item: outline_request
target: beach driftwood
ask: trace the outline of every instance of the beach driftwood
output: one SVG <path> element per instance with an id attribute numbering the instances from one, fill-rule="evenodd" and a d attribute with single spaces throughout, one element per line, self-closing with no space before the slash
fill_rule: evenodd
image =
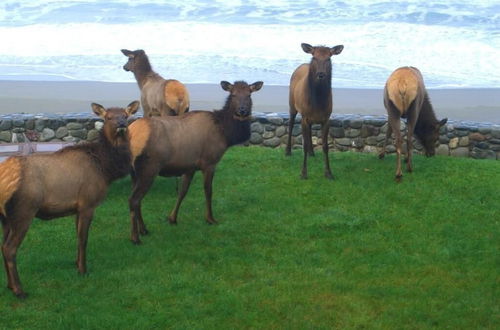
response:
<path id="1" fill-rule="evenodd" d="M 138 50 L 132 51 L 125 49 L 121 49 L 122 53 L 128 57 L 128 61 L 123 67 L 124 70 L 133 72 L 141 92 L 141 102 L 145 117 L 156 116 L 180 115 L 189 111 L 190 103 L 189 94 L 186 86 L 177 80 L 171 79 L 166 80 L 152 69 L 149 59 L 144 50 Z"/>
<path id="2" fill-rule="evenodd" d="M 80 273 L 86 273 L 86 248 L 89 228 L 96 208 L 105 198 L 107 189 L 111 182 L 129 174 L 131 169 L 129 142 L 127 131 L 127 118 L 138 110 L 139 102 L 135 101 L 129 104 L 127 108 L 110 108 L 106 110 L 100 105 L 92 103 L 93 112 L 105 120 L 98 142 L 87 143 L 66 147 L 54 153 L 10 157 L 0 165 L 0 219 L 3 229 L 3 239 L 2 250 L 7 278 L 7 285 L 17 297 L 23 298 L 27 296 L 22 288 L 18 274 L 16 262 L 17 250 L 24 238 L 34 217 L 46 220 L 76 214 L 76 222 L 78 241 L 77 267 Z"/>
<path id="3" fill-rule="evenodd" d="M 402 67 L 395 70 L 389 77 L 385 85 L 384 92 L 384 105 L 388 114 L 388 127 L 384 146 L 378 157 L 382 159 L 385 155 L 388 141 L 394 131 L 397 158 L 396 173 L 395 177 L 396 181 L 400 182 L 402 177 L 401 160 L 402 148 L 402 137 L 400 129 L 400 122 L 401 118 L 407 118 L 407 152 L 405 160 L 408 172 L 412 172 L 413 132 L 421 143 L 425 150 L 425 155 L 429 157 L 434 156 L 436 144 L 438 140 L 440 127 L 446 124 L 447 118 L 441 120 L 437 120 L 425 86 L 421 72 L 416 67 Z"/>
<path id="4" fill-rule="evenodd" d="M 261 89 L 263 82 L 256 82 L 250 85 L 242 81 L 238 81 L 233 84 L 222 80 L 221 85 L 229 94 L 222 110 L 212 112 L 204 111 L 193 111 L 182 116 L 158 117 L 139 119 L 130 125 L 130 135 L 133 169 L 132 174 L 133 190 L 129 200 L 131 224 L 131 241 L 136 244 L 140 243 L 139 234 L 148 234 L 141 213 L 141 202 L 151 186 L 156 176 L 182 176 L 182 181 L 178 193 L 178 198 L 174 208 L 168 217 L 169 223 L 177 224 L 177 216 L 181 203 L 187 192 L 195 172 L 199 170 L 203 173 L 206 202 L 206 221 L 210 224 L 216 223 L 212 213 L 212 182 L 217 164 L 227 149 L 231 146 L 245 142 L 250 138 L 251 132 L 250 126 L 252 106 L 251 94 Z M 186 139 L 186 132 L 190 133 Z"/>
<path id="5" fill-rule="evenodd" d="M 308 177 L 307 168 L 307 159 L 308 155 L 314 156 L 312 141 L 311 128 L 311 124 L 321 124 L 325 170 L 324 174 L 326 178 L 333 179 L 329 163 L 328 152 L 328 138 L 330 122 L 330 118 L 332 111 L 332 87 L 331 83 L 332 75 L 332 69 L 331 56 L 340 54 L 343 49 L 343 45 L 338 45 L 332 48 L 321 46 L 314 47 L 303 42 L 301 45 L 304 52 L 313 55 L 309 64 L 305 63 L 299 66 L 291 76 L 289 98 L 289 110 L 290 114 L 286 155 L 291 155 L 291 138 L 297 112 L 301 114 L 302 118 L 301 122 L 303 138 L 303 148 L 304 156 L 301 176 L 304 180 Z"/>

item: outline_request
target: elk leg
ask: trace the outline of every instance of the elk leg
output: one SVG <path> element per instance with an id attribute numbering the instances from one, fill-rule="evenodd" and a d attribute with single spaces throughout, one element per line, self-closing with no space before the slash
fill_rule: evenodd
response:
<path id="1" fill-rule="evenodd" d="M 329 126 L 330 124 L 328 119 L 322 126 L 322 148 L 324 156 L 325 166 L 325 170 L 324 174 L 327 179 L 334 179 L 334 178 L 331 172 L 328 152 L 329 154 L 328 140 L 329 130 Z"/>
<path id="2" fill-rule="evenodd" d="M 8 281 L 8 288 L 10 288 L 17 297 L 23 299 L 27 297 L 26 293 L 23 290 L 20 281 L 17 269 L 16 257 L 18 248 L 22 242 L 27 232 L 33 218 L 35 214 L 22 214 L 5 220 L 10 222 L 5 226 L 10 227 L 8 234 L 4 239 L 2 250 Z"/>
<path id="3" fill-rule="evenodd" d="M 139 231 L 143 234 L 147 232 L 144 222 L 142 218 L 141 207 L 141 202 L 144 197 L 152 185 L 154 181 L 156 174 L 149 173 L 146 171 L 142 171 L 139 178 L 135 173 L 134 185 L 133 188 L 132 193 L 129 199 L 129 204 L 131 224 L 131 241 L 135 244 L 140 244 Z"/>
<path id="4" fill-rule="evenodd" d="M 400 182 L 402 177 L 401 163 L 402 145 L 402 137 L 400 129 L 400 121 L 399 119 L 395 119 L 391 121 L 391 123 L 392 129 L 395 135 L 396 152 L 397 156 L 397 162 L 396 173 L 395 178 L 397 182 Z"/>
<path id="5" fill-rule="evenodd" d="M 7 225 L 6 219 L 5 218 L 2 222 L 1 220 L 2 225 L 3 233 L 2 247 L 4 243 L 5 242 L 6 242 L 8 235 L 9 237 L 10 229 L 10 225 Z M 7 286 L 9 289 L 13 287 L 12 286 L 10 282 L 9 270 L 5 256 L 3 256 L 4 266 L 6 272 L 7 280 Z"/>
<path id="6" fill-rule="evenodd" d="M 138 231 L 141 235 L 145 235 L 149 234 L 149 232 L 146 227 L 143 219 L 142 212 L 140 204 L 138 209 L 136 213 L 137 217 L 136 225 L 138 226 Z M 132 171 L 132 176 L 131 174 L 133 186 L 135 187 L 137 178 L 135 173 L 136 172 Z M 139 203 L 141 202 L 144 196 L 140 199 Z M 147 192 L 150 188 L 149 186 L 146 191 L 147 194 Z M 157 175 L 156 174 L 152 176 L 154 177 L 153 178 Z M 176 185 L 177 183 L 177 176 L 176 178 Z"/>
<path id="7" fill-rule="evenodd" d="M 86 250 L 88 239 L 88 233 L 89 229 L 93 216 L 93 209 L 85 209 L 87 210 L 80 211 L 77 216 L 77 227 L 78 247 L 76 264 L 80 274 L 86 274 Z"/>
<path id="8" fill-rule="evenodd" d="M 180 206 L 189 188 L 191 182 L 194 175 L 194 172 L 190 172 L 182 175 L 181 189 L 179 190 L 178 197 L 176 204 L 174 208 L 168 217 L 170 224 L 177 224 L 177 217 Z"/>
<path id="9" fill-rule="evenodd" d="M 146 118 L 151 117 L 151 113 L 152 111 L 147 102 L 145 97 L 143 96 L 141 96 L 141 105 L 143 109 L 143 114 L 144 118 Z"/>
<path id="10" fill-rule="evenodd" d="M 285 154 L 286 156 L 290 156 L 291 154 L 291 150 L 292 148 L 291 143 L 293 128 L 295 123 L 295 119 L 297 115 L 297 112 L 294 110 L 290 109 L 290 114 L 288 130 L 288 137 L 286 149 Z"/>
<path id="11" fill-rule="evenodd" d="M 301 176 L 302 179 L 307 179 L 308 175 L 307 170 L 307 159 L 308 153 L 307 146 L 309 139 L 310 132 L 309 129 L 309 125 L 306 123 L 304 117 L 302 120 L 302 125 L 303 149 L 303 153 L 304 155 Z"/>
<path id="12" fill-rule="evenodd" d="M 206 221 L 210 224 L 215 224 L 218 222 L 213 218 L 212 209 L 212 187 L 213 179 L 215 172 L 215 168 L 213 167 L 208 167 L 210 168 L 204 170 L 203 172 L 204 180 L 204 186 L 206 201 Z"/>
<path id="13" fill-rule="evenodd" d="M 387 128 L 385 140 L 382 150 L 379 154 L 379 159 L 383 159 L 385 156 L 386 152 L 386 148 L 389 140 L 392 134 L 392 128 L 389 122 Z"/>
<path id="14" fill-rule="evenodd" d="M 315 156 L 313 147 L 312 138 L 312 124 L 309 124 L 309 133 L 308 146 L 308 150 L 309 156 L 313 157 Z"/>
<path id="15" fill-rule="evenodd" d="M 408 172 L 412 172 L 412 161 L 413 137 L 413 133 L 414 127 L 410 124 L 408 119 L 407 132 L 407 155 L 405 160 L 407 169 Z"/>

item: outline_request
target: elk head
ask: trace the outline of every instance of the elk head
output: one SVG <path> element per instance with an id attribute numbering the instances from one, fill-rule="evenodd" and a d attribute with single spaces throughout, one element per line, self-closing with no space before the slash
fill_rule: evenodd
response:
<path id="1" fill-rule="evenodd" d="M 435 155 L 435 148 L 439 138 L 439 132 L 441 127 L 446 124 L 448 118 L 445 118 L 440 121 L 434 123 L 434 124 L 426 126 L 419 135 L 420 141 L 425 150 L 425 154 L 427 157 L 431 157 Z"/>
<path id="2" fill-rule="evenodd" d="M 312 79 L 318 82 L 326 80 L 331 81 L 331 56 L 340 54 L 345 46 L 341 45 L 338 45 L 332 48 L 323 46 L 312 46 L 306 43 L 302 43 L 301 46 L 304 52 L 312 55 L 310 66 L 310 74 Z"/>
<path id="3" fill-rule="evenodd" d="M 221 85 L 222 89 L 230 93 L 226 101 L 224 109 L 228 108 L 233 114 L 233 118 L 239 120 L 246 120 L 250 117 L 252 109 L 252 104 L 251 93 L 252 93 L 261 89 L 263 85 L 262 81 L 255 82 L 250 85 L 243 81 L 237 81 L 233 84 L 226 81 L 221 81 Z"/>
<path id="4" fill-rule="evenodd" d="M 114 145 L 118 145 L 128 140 L 127 132 L 128 122 L 128 118 L 132 115 L 136 113 L 139 107 L 139 101 L 133 101 L 125 108 L 114 107 L 106 109 L 101 105 L 96 103 L 91 104 L 92 109 L 95 114 L 104 120 L 103 133 L 105 138 Z"/>
<path id="5" fill-rule="evenodd" d="M 144 61 L 143 59 L 146 58 L 146 54 L 145 54 L 144 50 L 139 50 L 131 51 L 126 49 L 122 49 L 121 51 L 124 55 L 128 57 L 128 61 L 127 62 L 122 68 L 126 71 L 130 71 L 135 73 L 137 69 L 141 66 Z"/>

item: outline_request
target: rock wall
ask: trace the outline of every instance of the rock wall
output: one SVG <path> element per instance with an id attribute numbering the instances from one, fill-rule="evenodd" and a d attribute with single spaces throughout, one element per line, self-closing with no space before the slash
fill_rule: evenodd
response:
<path id="1" fill-rule="evenodd" d="M 0 143 L 47 142 L 79 142 L 83 140 L 94 140 L 102 126 L 102 121 L 89 113 L 62 115 L 48 114 L 20 114 L 0 115 Z M 440 131 L 439 146 L 436 150 L 436 154 L 463 157 L 471 157 L 479 159 L 500 159 L 500 125 L 486 123 L 464 122 L 457 122 L 449 121 Z M 332 118 L 328 143 L 331 150 L 341 151 L 378 152 L 384 143 L 387 126 L 387 116 L 364 116 L 335 114 Z M 280 113 L 254 113 L 251 128 L 252 134 L 248 144 L 269 147 L 282 147 L 286 146 L 289 119 L 288 114 Z M 302 148 L 302 139 L 299 115 L 292 131 L 292 141 L 294 149 Z M 316 148 L 323 144 L 319 125 L 312 125 L 313 143 Z M 422 146 L 416 141 L 414 145 L 417 153 L 422 151 Z M 388 152 L 395 152 L 394 146 L 389 143 Z M 406 125 L 402 124 L 402 130 L 406 130 Z"/>

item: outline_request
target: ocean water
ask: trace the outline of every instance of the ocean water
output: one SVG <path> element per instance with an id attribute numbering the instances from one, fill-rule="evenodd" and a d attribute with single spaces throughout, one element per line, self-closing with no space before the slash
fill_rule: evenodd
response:
<path id="1" fill-rule="evenodd" d="M 343 43 L 344 51 L 333 59 L 333 87 L 381 88 L 394 68 L 405 65 L 417 66 L 422 72 L 429 88 L 481 87 L 500 87 L 500 0 L 442 1 L 437 0 L 417 1 L 388 1 L 364 0 L 350 1 L 324 0 L 320 1 L 242 0 L 195 1 L 125 0 L 104 1 L 90 0 L 75 1 L 65 0 L 3 0 L 0 4 L 0 79 L 59 80 L 84 80 L 122 82 L 134 81 L 133 75 L 121 69 L 126 60 L 119 49 L 144 49 L 149 56 L 154 69 L 166 78 L 175 78 L 187 83 L 217 83 L 222 80 L 262 80 L 269 85 L 288 85 L 290 76 L 297 65 L 309 61 L 310 55 L 304 53 L 299 45 L 303 42 L 333 46 Z"/>

